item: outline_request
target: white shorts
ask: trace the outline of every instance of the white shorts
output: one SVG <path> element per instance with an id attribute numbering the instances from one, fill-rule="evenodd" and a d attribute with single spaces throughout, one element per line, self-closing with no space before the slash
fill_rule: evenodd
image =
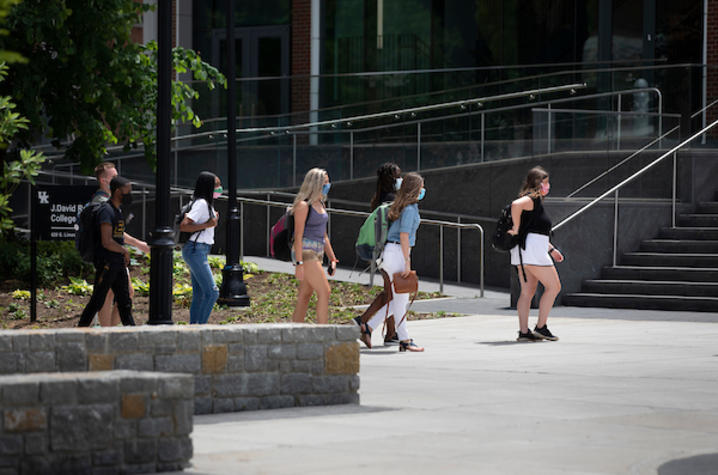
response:
<path id="1" fill-rule="evenodd" d="M 521 257 L 524 265 L 547 266 L 555 266 L 548 252 L 549 248 L 549 237 L 545 235 L 533 233 L 528 233 L 526 240 L 526 249 L 521 249 Z M 519 257 L 519 247 L 518 245 L 511 249 L 511 265 L 517 266 L 521 264 Z"/>

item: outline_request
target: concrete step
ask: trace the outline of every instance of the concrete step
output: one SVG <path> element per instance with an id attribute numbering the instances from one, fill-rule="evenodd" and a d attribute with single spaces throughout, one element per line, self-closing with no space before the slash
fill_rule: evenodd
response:
<path id="1" fill-rule="evenodd" d="M 718 214 L 714 213 L 693 213 L 691 214 L 680 214 L 678 220 L 679 226 L 689 226 L 712 227 L 718 227 Z"/>
<path id="2" fill-rule="evenodd" d="M 588 280 L 583 283 L 582 287 L 582 291 L 587 293 L 608 294 L 664 295 L 699 296 L 714 297 L 718 296 L 718 282 L 697 282 L 673 281 L 629 280 L 606 279 L 604 280 Z"/>
<path id="3" fill-rule="evenodd" d="M 615 267 L 604 267 L 601 274 L 602 278 L 608 279 L 629 280 L 673 281 L 702 282 L 718 282 L 718 268 L 700 268 L 678 267 L 640 266 L 634 266 L 620 265 Z"/>
<path id="4" fill-rule="evenodd" d="M 562 304 L 569 306 L 641 309 L 688 311 L 718 311 L 718 297 L 702 297 L 669 295 L 611 294 L 586 293 L 566 294 L 562 299 Z"/>
<path id="5" fill-rule="evenodd" d="M 621 264 L 625 265 L 642 266 L 682 267 L 697 268 L 714 268 L 718 267 L 718 254 L 712 253 L 672 253 L 650 252 L 631 252 L 623 254 L 621 258 Z"/>
<path id="6" fill-rule="evenodd" d="M 666 228 L 661 228 L 658 235 L 658 239 L 674 239 L 679 240 L 683 239 L 694 240 L 718 240 L 718 228 L 710 227 L 680 227 L 672 228 L 668 227 Z"/>
<path id="7" fill-rule="evenodd" d="M 672 239 L 652 239 L 643 241 L 640 246 L 640 251 L 670 253 L 718 253 L 718 240 L 704 240 Z"/>
<path id="8" fill-rule="evenodd" d="M 697 204 L 696 211 L 697 214 L 702 214 L 706 213 L 711 214 L 718 214 L 718 200 L 713 202 L 700 202 Z"/>

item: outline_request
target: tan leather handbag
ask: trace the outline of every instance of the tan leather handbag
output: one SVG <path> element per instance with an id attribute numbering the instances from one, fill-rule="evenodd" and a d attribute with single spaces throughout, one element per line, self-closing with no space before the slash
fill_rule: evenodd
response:
<path id="1" fill-rule="evenodd" d="M 418 278 L 416 272 L 412 270 L 406 278 L 402 277 L 402 273 L 394 273 L 393 276 L 394 289 L 395 293 L 414 293 L 418 292 Z"/>

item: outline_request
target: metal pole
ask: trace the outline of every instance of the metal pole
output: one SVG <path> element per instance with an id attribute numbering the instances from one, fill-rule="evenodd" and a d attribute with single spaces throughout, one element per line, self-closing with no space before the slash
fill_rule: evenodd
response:
<path id="1" fill-rule="evenodd" d="M 420 171 L 421 161 L 421 122 L 417 122 L 417 172 Z"/>
<path id="2" fill-rule="evenodd" d="M 614 199 L 614 220 L 613 243 L 613 252 L 612 263 L 613 267 L 616 267 L 617 259 L 618 230 L 619 210 L 619 191 L 620 190 L 616 189 Z"/>
<path id="3" fill-rule="evenodd" d="M 243 280 L 243 272 L 240 260 L 243 256 L 243 202 L 241 218 L 237 203 L 237 171 L 236 122 L 236 74 L 234 0 L 226 0 L 226 59 L 227 69 L 225 74 L 228 80 L 227 95 L 227 157 L 229 196 L 228 201 L 228 210 L 229 218 L 227 222 L 226 241 L 226 262 L 222 271 L 223 279 L 219 299 L 221 303 L 231 306 L 249 306 L 250 302 L 246 286 Z M 237 245 L 238 239 L 240 248 L 238 254 Z"/>
<path id="4" fill-rule="evenodd" d="M 155 228 L 151 235 L 150 293 L 149 324 L 172 324 L 172 275 L 174 238 L 170 215 L 170 199 L 169 166 L 171 143 L 171 117 L 172 33 L 171 0 L 158 0 L 158 86 L 157 109 L 157 151 Z M 118 173 L 122 164 L 118 161 Z"/>
<path id="5" fill-rule="evenodd" d="M 672 227 L 675 228 L 676 226 L 676 194 L 677 172 L 677 154 L 678 153 L 674 152 L 673 157 L 672 183 Z"/>
<path id="6" fill-rule="evenodd" d="M 461 281 L 461 228 L 457 228 L 457 282 L 460 283 Z M 461 218 L 457 216 L 457 224 L 461 224 Z"/>
<path id="7" fill-rule="evenodd" d="M 270 247 L 270 235 L 271 229 L 270 218 L 271 220 L 270 213 L 271 210 L 269 205 L 267 205 L 266 208 L 266 256 L 271 256 Z M 267 192 L 267 201 L 271 201 L 271 195 Z"/>
<path id="8" fill-rule="evenodd" d="M 662 97 L 662 92 L 661 94 L 659 90 L 658 95 L 658 110 L 659 114 L 658 118 L 659 122 L 659 137 L 663 136 L 662 129 L 662 116 L 663 112 Z M 662 137 L 658 144 L 659 148 L 662 146 Z"/>
<path id="9" fill-rule="evenodd" d="M 550 155 L 552 149 L 551 144 L 552 133 L 551 122 L 551 105 L 550 102 L 547 106 L 547 151 Z"/>
<path id="10" fill-rule="evenodd" d="M 440 286 L 440 293 L 444 294 L 443 293 L 443 285 L 444 281 L 443 274 L 443 260 L 444 256 L 443 239 L 443 227 L 444 226 L 440 225 L 440 249 L 439 262 L 440 270 L 439 268 Z"/>
<path id="11" fill-rule="evenodd" d="M 175 141 L 174 152 L 174 186 L 178 188 L 178 155 L 179 141 Z M 175 132 L 175 138 L 179 137 L 178 136 L 178 129 L 176 129 Z"/>
<path id="12" fill-rule="evenodd" d="M 244 223 L 243 219 L 244 215 L 244 203 L 243 200 L 240 204 L 240 247 L 239 251 L 240 255 L 240 264 L 244 257 Z M 241 270 L 241 263 L 239 266 Z"/>
<path id="13" fill-rule="evenodd" d="M 350 147 L 349 151 L 350 167 L 350 180 L 353 180 L 354 157 L 354 133 L 352 130 L 350 133 Z"/>
<path id="14" fill-rule="evenodd" d="M 36 203 L 37 197 L 36 188 L 33 184 L 30 188 L 31 200 L 28 204 L 30 216 L 30 230 L 31 248 L 30 252 L 31 280 L 30 286 L 31 300 L 30 304 L 31 308 L 30 321 L 34 323 L 37 319 L 37 246 L 36 242 L 37 238 L 37 232 Z"/>
<path id="15" fill-rule="evenodd" d="M 296 134 L 293 134 L 293 149 L 292 156 L 293 162 L 292 160 L 293 165 L 292 180 L 292 186 L 296 186 L 297 182 L 296 180 L 297 176 L 297 138 Z"/>
<path id="16" fill-rule="evenodd" d="M 481 113 L 480 115 L 481 121 L 481 127 L 480 134 L 481 140 L 480 144 L 481 150 L 481 161 L 482 163 L 485 159 L 485 113 Z"/>
<path id="17" fill-rule="evenodd" d="M 146 194 L 147 192 L 146 187 L 142 186 L 142 190 L 142 235 L 143 239 L 146 239 L 146 215 L 147 213 L 146 208 L 147 198 Z"/>
<path id="18" fill-rule="evenodd" d="M 477 226 L 480 232 L 480 297 L 484 298 L 484 273 L 485 257 L 484 252 L 485 254 L 484 241 L 484 233 L 483 228 L 478 225 Z"/>
<path id="19" fill-rule="evenodd" d="M 617 99 L 617 107 L 618 111 L 617 118 L 617 150 L 621 150 L 620 142 L 621 144 L 621 118 L 622 98 L 621 94 L 618 94 Z"/>

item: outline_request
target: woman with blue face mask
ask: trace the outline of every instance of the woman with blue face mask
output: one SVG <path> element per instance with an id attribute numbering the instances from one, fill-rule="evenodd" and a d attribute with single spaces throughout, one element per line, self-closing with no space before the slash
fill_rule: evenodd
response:
<path id="1" fill-rule="evenodd" d="M 324 205 L 324 200 L 330 189 L 329 177 L 325 170 L 318 168 L 313 168 L 307 173 L 296 197 L 292 208 L 294 217 L 294 244 L 292 250 L 292 261 L 295 266 L 295 274 L 300 283 L 296 306 L 292 316 L 293 322 L 304 322 L 310 299 L 313 293 L 317 293 L 317 323 L 328 324 L 328 311 L 330 288 L 327 277 L 322 267 L 322 262 L 325 252 L 329 258 L 331 272 L 333 273 L 338 263 L 327 234 L 328 214 Z"/>
<path id="2" fill-rule="evenodd" d="M 385 247 L 382 256 L 382 268 L 393 281 L 393 274 L 400 273 L 404 277 L 408 276 L 411 270 L 411 249 L 415 246 L 416 234 L 420 221 L 418 202 L 425 197 L 424 180 L 418 173 L 409 173 L 405 175 L 395 200 L 389 210 L 388 216 L 390 223 Z M 406 317 L 409 301 L 409 293 L 394 293 L 391 300 L 376 312 L 374 316 L 366 323 L 356 320 L 362 332 L 362 340 L 367 346 L 371 346 L 371 332 L 380 325 L 388 315 L 394 315 L 396 322 L 396 329 L 399 341 L 399 351 L 421 352 L 425 349 L 417 345 L 409 337 L 406 322 Z"/>

